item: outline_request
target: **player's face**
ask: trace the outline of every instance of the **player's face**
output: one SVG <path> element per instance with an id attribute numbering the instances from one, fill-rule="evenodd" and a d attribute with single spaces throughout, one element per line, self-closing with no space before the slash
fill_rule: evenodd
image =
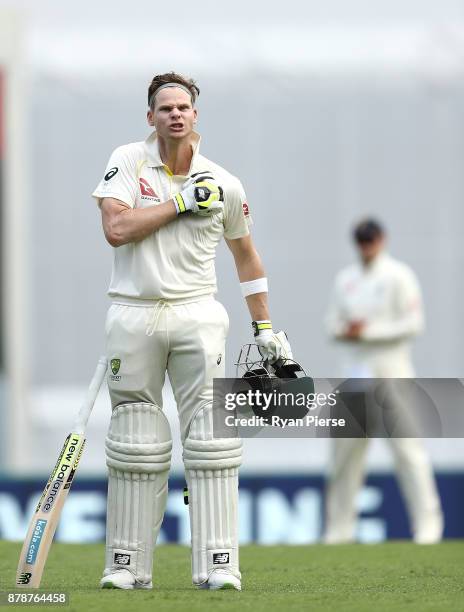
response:
<path id="1" fill-rule="evenodd" d="M 357 245 L 361 258 L 364 263 L 369 263 L 383 250 L 384 246 L 384 239 L 382 236 L 371 241 L 357 243 Z"/>
<path id="2" fill-rule="evenodd" d="M 169 87 L 160 91 L 155 98 L 155 106 L 153 111 L 149 110 L 147 115 L 149 125 L 155 127 L 159 137 L 166 139 L 180 140 L 192 132 L 197 115 L 197 111 L 192 106 L 192 102 L 188 93 L 181 88 Z"/>

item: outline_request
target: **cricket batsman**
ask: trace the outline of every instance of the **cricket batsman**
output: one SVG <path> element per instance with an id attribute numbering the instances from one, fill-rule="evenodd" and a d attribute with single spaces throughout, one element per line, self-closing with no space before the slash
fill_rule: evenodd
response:
<path id="1" fill-rule="evenodd" d="M 243 187 L 237 178 L 200 154 L 200 136 L 194 130 L 198 115 L 195 103 L 200 90 L 193 80 L 173 72 L 154 76 L 148 88 L 148 124 L 155 130 L 143 141 L 119 146 L 111 155 L 103 177 L 93 194 L 101 210 L 105 238 L 114 249 L 114 260 L 109 292 L 112 302 L 106 319 L 107 355 L 110 365 L 108 380 L 112 411 L 106 443 L 108 486 L 106 561 L 101 587 L 125 589 L 152 589 L 153 552 L 165 511 L 172 442 L 169 423 L 163 412 L 162 389 L 167 371 L 178 408 L 186 476 L 189 492 L 193 584 L 206 589 L 241 588 L 238 551 L 238 471 L 241 461 L 241 441 L 237 438 L 217 439 L 212 432 L 213 378 L 225 376 L 225 343 L 229 322 L 225 308 L 216 300 L 215 249 L 223 236 L 233 255 L 240 283 L 254 326 L 256 343 L 271 362 L 290 353 L 290 347 L 275 337 L 270 319 L 267 297 L 268 286 L 261 261 L 250 235 L 251 218 Z"/>
<path id="2" fill-rule="evenodd" d="M 328 330 L 331 337 L 336 340 L 343 352 L 343 375 L 348 378 L 409 378 L 415 376 L 410 353 L 412 339 L 423 330 L 424 320 L 420 288 L 414 272 L 405 264 L 391 257 L 385 250 L 385 231 L 375 219 L 365 219 L 354 229 L 354 238 L 361 261 L 341 271 L 336 279 L 328 315 Z M 393 438 L 389 439 L 393 451 L 399 482 L 407 507 L 415 543 L 427 544 L 440 541 L 443 529 L 441 506 L 434 479 L 432 469 L 421 440 L 417 438 Z M 364 463 L 368 442 L 367 438 L 353 439 L 333 439 L 333 463 L 327 491 L 325 542 L 330 543 L 346 543 L 354 539 L 356 513 L 355 498 L 362 485 Z"/>

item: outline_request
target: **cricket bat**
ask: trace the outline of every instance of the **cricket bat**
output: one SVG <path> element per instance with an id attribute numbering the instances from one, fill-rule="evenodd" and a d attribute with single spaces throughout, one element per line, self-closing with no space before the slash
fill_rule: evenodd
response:
<path id="1" fill-rule="evenodd" d="M 107 357 L 101 357 L 89 387 L 86 398 L 78 413 L 72 431 L 65 440 L 63 447 L 34 513 L 22 548 L 17 569 L 16 582 L 17 586 L 28 588 L 39 588 L 44 568 L 64 503 L 71 486 L 73 478 L 83 451 L 85 440 L 84 433 L 91 412 L 107 370 Z"/>

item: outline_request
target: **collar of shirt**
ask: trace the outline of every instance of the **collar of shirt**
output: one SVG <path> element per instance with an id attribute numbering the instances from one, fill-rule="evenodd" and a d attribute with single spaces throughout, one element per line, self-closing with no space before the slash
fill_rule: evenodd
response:
<path id="1" fill-rule="evenodd" d="M 360 268 L 363 274 L 370 274 L 375 272 L 382 268 L 386 264 L 390 261 L 390 257 L 387 251 L 381 251 L 367 266 L 360 263 Z"/>
<path id="2" fill-rule="evenodd" d="M 157 132 L 153 131 L 144 142 L 147 164 L 148 167 L 164 167 L 169 172 L 170 172 L 169 168 L 163 162 L 160 155 L 157 136 Z M 191 142 L 192 152 L 192 157 L 188 175 L 190 175 L 199 152 L 201 137 L 197 132 L 192 132 L 192 138 Z"/>

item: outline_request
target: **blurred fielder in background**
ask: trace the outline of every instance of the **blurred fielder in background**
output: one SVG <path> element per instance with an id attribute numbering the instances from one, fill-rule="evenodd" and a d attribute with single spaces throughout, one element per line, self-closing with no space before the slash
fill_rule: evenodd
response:
<path id="1" fill-rule="evenodd" d="M 329 335 L 342 345 L 344 350 L 343 376 L 347 378 L 407 378 L 415 376 L 410 354 L 411 339 L 423 330 L 424 321 L 420 288 L 416 276 L 408 266 L 392 258 L 385 250 L 385 232 L 377 221 L 368 219 L 358 224 L 354 231 L 354 239 L 360 255 L 360 263 L 344 268 L 337 276 L 327 319 Z M 418 543 L 434 543 L 440 541 L 443 529 L 442 513 L 431 466 L 420 438 L 389 438 L 394 454 L 398 478 L 409 514 L 414 541 Z M 326 522 L 325 541 L 330 544 L 354 541 L 356 516 L 355 500 L 362 484 L 364 461 L 369 439 L 333 438 L 333 463 L 326 496 Z"/>
<path id="2" fill-rule="evenodd" d="M 108 384 L 112 403 L 112 415 L 106 442 L 107 463 L 109 471 L 106 564 L 101 585 L 105 588 L 152 588 L 153 551 L 165 511 L 172 442 L 169 423 L 162 410 L 162 390 L 167 370 L 178 407 L 189 496 L 193 584 L 209 589 L 230 588 L 241 589 L 238 555 L 238 468 L 241 462 L 240 438 L 214 439 L 212 427 L 213 378 L 225 376 L 225 343 L 229 322 L 225 308 L 212 297 L 217 292 L 214 262 L 216 246 L 224 235 L 231 251 L 254 324 L 256 341 L 267 358 L 274 360 L 286 349 L 275 340 L 267 305 L 267 283 L 261 261 L 249 233 L 250 218 L 245 194 L 239 179 L 199 154 L 200 136 L 193 130 L 197 119 L 195 100 L 200 91 L 194 81 L 173 73 L 154 76 L 148 91 L 148 124 L 156 129 L 145 141 L 121 146 L 112 153 L 105 174 L 93 195 L 100 203 L 105 237 L 114 248 L 114 262 L 109 294 L 113 300 L 106 321 L 107 351 L 110 368 Z"/>

